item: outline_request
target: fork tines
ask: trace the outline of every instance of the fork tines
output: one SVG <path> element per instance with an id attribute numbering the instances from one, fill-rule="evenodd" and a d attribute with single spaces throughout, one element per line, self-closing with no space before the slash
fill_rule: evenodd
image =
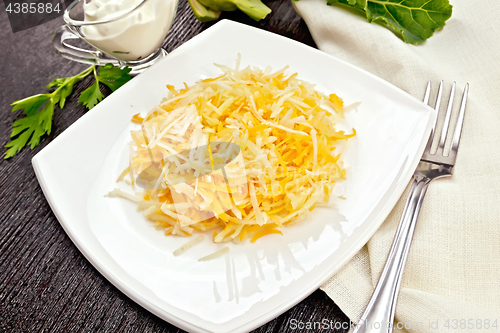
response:
<path id="1" fill-rule="evenodd" d="M 422 159 L 431 162 L 450 165 L 453 166 L 455 162 L 461 135 L 469 87 L 468 82 L 465 86 L 460 107 L 450 148 L 448 152 L 444 151 L 448 134 L 448 130 L 450 123 L 456 89 L 456 83 L 454 82 L 451 89 L 445 116 L 437 148 L 435 152 L 431 152 L 432 146 L 436 133 L 436 129 L 443 90 L 443 81 L 441 81 L 439 87 L 436 99 L 435 109 L 438 113 L 424 154 Z M 424 99 L 424 103 L 429 104 L 430 93 L 431 89 L 431 83 L 429 80 Z"/>

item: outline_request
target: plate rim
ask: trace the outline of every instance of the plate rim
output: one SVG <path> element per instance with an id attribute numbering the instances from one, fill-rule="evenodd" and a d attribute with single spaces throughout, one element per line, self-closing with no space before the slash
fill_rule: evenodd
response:
<path id="1" fill-rule="evenodd" d="M 71 128 L 83 118 L 91 117 L 93 113 L 99 112 L 99 108 L 94 108 L 81 117 L 72 124 L 32 158 L 32 164 L 43 193 L 60 224 L 73 243 L 87 260 L 111 283 L 124 294 L 142 307 L 164 320 L 180 328 L 190 332 L 212 332 L 212 331 L 191 323 L 179 317 L 160 308 L 146 297 L 138 293 L 134 289 L 122 284 L 120 278 L 99 261 L 80 238 L 70 229 L 71 223 L 63 218 L 57 208 L 56 200 L 50 190 L 42 171 L 42 167 L 45 156 L 51 152 L 52 148 L 71 134 Z M 324 276 L 320 277 L 315 276 L 315 283 L 310 283 L 300 291 L 300 297 L 294 297 L 294 301 L 272 311 L 268 312 L 257 318 L 248 321 L 242 326 L 220 331 L 227 332 L 249 331 L 256 328 L 275 318 L 302 301 L 339 271 L 368 241 L 383 223 L 394 207 L 406 188 L 425 148 L 426 140 L 421 140 L 418 150 L 401 179 L 405 179 L 391 195 L 383 209 L 362 233 L 363 238 L 354 245 L 352 250 L 340 260 L 336 261 Z M 408 94 L 401 89 L 365 70 L 317 49 L 313 48 L 295 40 L 264 30 L 229 20 L 223 19 L 194 37 L 169 54 L 175 54 L 196 44 L 198 40 L 212 33 L 216 33 L 217 29 L 227 29 L 232 28 L 245 29 L 254 33 L 262 33 L 272 37 L 286 39 L 288 43 L 294 43 L 294 46 L 303 48 L 334 60 L 373 78 L 382 83 L 402 92 L 408 97 L 424 105 L 421 101 Z M 427 136 L 429 135 L 437 113 L 433 108 L 427 106 L 428 116 L 428 123 L 426 127 Z"/>

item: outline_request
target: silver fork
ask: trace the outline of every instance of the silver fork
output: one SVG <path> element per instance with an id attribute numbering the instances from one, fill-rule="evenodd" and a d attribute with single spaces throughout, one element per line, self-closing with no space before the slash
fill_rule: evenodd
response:
<path id="1" fill-rule="evenodd" d="M 453 167 L 455 163 L 460 139 L 468 93 L 468 83 L 465 87 L 449 153 L 446 156 L 444 151 L 451 115 L 456 86 L 454 82 L 451 90 L 445 118 L 436 152 L 431 154 L 432 145 L 436 128 L 437 118 L 428 142 L 420 162 L 414 174 L 414 179 L 408 199 L 384 268 L 375 290 L 366 309 L 356 327 L 353 333 L 388 333 L 393 331 L 393 324 L 396 305 L 402 277 L 419 212 L 429 183 L 435 179 L 452 175 Z M 443 81 L 441 81 L 437 96 L 435 109 L 439 112 L 443 87 Z M 432 84 L 429 81 L 425 94 L 424 103 L 428 104 Z"/>

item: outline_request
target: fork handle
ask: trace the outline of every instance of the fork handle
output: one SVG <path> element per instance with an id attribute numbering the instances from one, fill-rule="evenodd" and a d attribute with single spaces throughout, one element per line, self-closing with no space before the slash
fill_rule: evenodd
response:
<path id="1" fill-rule="evenodd" d="M 393 331 L 393 325 L 395 310 L 403 273 L 419 213 L 430 179 L 426 177 L 415 177 L 407 202 L 385 265 L 378 283 L 375 290 L 365 311 L 356 326 L 354 333 L 389 333 Z"/>

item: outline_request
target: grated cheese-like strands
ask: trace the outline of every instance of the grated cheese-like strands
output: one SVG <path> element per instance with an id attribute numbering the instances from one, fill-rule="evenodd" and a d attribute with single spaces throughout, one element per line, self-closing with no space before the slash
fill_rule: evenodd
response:
<path id="1" fill-rule="evenodd" d="M 230 252 L 230 248 L 228 246 L 224 247 L 224 248 L 213 253 L 198 259 L 199 262 L 212 260 L 223 255 L 224 254 Z"/>
<path id="2" fill-rule="evenodd" d="M 314 165 L 313 170 L 316 170 L 317 168 L 318 149 L 317 136 L 317 131 L 314 129 L 312 129 L 310 133 L 311 133 L 311 135 L 313 146 L 313 161 Z"/>
<path id="3" fill-rule="evenodd" d="M 111 197 L 121 197 L 137 203 L 142 201 L 143 200 L 140 196 L 129 193 L 122 190 L 118 188 L 116 188 L 106 194 L 106 196 Z"/>
<path id="4" fill-rule="evenodd" d="M 184 244 L 176 250 L 173 252 L 174 256 L 178 256 L 180 255 L 193 246 L 203 241 L 205 237 L 202 235 L 198 235 L 197 237 L 191 240 Z"/>
<path id="5" fill-rule="evenodd" d="M 297 79 L 297 74 L 285 75 L 287 67 L 273 73 L 269 68 L 264 72 L 249 66 L 240 70 L 239 64 L 235 69 L 219 65 L 224 75 L 202 80 L 190 87 L 186 85 L 177 91 L 173 86 L 167 86 L 170 95 L 142 119 L 150 145 L 141 133 L 132 133 L 130 174 L 134 176 L 147 172 L 146 178 L 159 174 L 152 189 L 147 189 L 144 198 L 128 197 L 138 203 L 138 208 L 169 235 L 189 236 L 192 232 L 215 229 L 214 242 L 241 241 L 245 239 L 257 239 L 270 233 L 281 233 L 277 228 L 295 223 L 300 220 L 314 207 L 328 201 L 335 182 L 344 179 L 346 172 L 339 159 L 347 147 L 346 140 L 354 135 L 334 130 L 335 122 L 343 118 L 343 101 L 334 94 L 328 96 L 314 90 L 314 85 Z M 234 189 L 218 182 L 216 175 L 201 182 L 199 176 L 208 171 L 197 158 L 201 157 L 192 149 L 187 156 L 179 152 L 208 144 L 210 142 L 233 142 L 240 148 L 246 182 L 237 181 L 241 171 L 233 165 L 224 167 Z M 197 207 L 174 203 L 172 180 L 175 180 L 175 193 L 189 202 L 198 203 Z M 244 188 L 244 195 L 235 200 L 224 199 L 229 195 L 233 196 Z M 220 161 L 224 161 L 224 155 L 211 154 L 209 158 Z M 156 204 L 143 204 L 147 200 Z M 142 117 L 135 117 L 137 123 Z"/>

